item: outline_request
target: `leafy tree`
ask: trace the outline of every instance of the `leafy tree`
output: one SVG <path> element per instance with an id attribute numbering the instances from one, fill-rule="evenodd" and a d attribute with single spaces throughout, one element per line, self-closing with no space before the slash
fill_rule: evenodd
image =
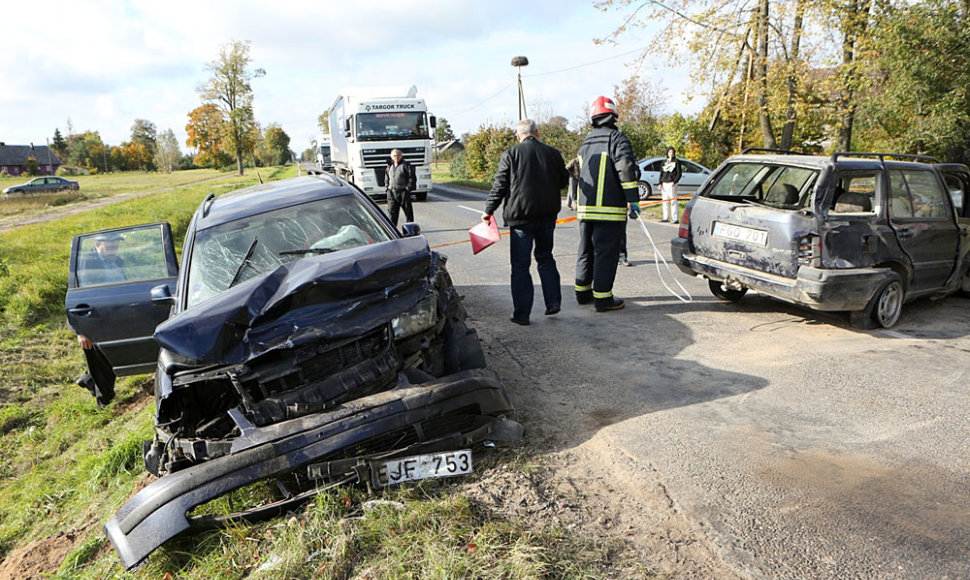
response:
<path id="1" fill-rule="evenodd" d="M 39 166 L 36 158 L 32 156 L 28 156 L 25 161 L 26 173 L 31 176 L 35 176 L 40 175 Z"/>
<path id="2" fill-rule="evenodd" d="M 264 132 L 264 137 L 267 148 L 272 153 L 272 159 L 271 163 L 277 165 L 282 165 L 290 162 L 290 138 L 281 127 L 275 124 L 270 124 Z"/>
<path id="3" fill-rule="evenodd" d="M 223 167 L 232 161 L 223 144 L 222 133 L 223 120 L 222 113 L 215 105 L 205 104 L 195 109 L 188 114 L 189 120 L 185 128 L 188 135 L 186 145 L 196 150 L 194 161 L 197 165 L 204 167 Z"/>
<path id="4" fill-rule="evenodd" d="M 437 126 L 435 130 L 435 140 L 439 143 L 444 143 L 449 142 L 455 139 L 455 136 L 449 122 L 443 117 L 437 117 Z"/>
<path id="5" fill-rule="evenodd" d="M 148 149 L 152 153 L 154 153 L 157 140 L 157 128 L 153 122 L 143 119 L 135 119 L 131 129 L 131 142 L 141 145 Z"/>
<path id="6" fill-rule="evenodd" d="M 53 138 L 50 146 L 62 161 L 67 161 L 68 144 L 60 132 L 58 128 L 55 128 Z"/>
<path id="7" fill-rule="evenodd" d="M 168 129 L 160 134 L 158 138 L 154 155 L 154 163 L 158 170 L 164 173 L 171 173 L 178 163 L 181 154 L 179 148 L 177 138 L 172 130 Z"/>
<path id="8" fill-rule="evenodd" d="M 69 160 L 71 165 L 85 167 L 91 169 L 104 165 L 104 160 L 106 152 L 105 147 L 98 132 L 94 131 L 85 131 L 85 132 L 68 136 Z"/>
<path id="9" fill-rule="evenodd" d="M 326 135 L 329 134 L 329 111 L 325 111 L 318 116 L 317 121 L 319 127 L 322 134 Z"/>
<path id="10" fill-rule="evenodd" d="M 970 20 L 965 2 L 953 0 L 927 0 L 921 3 L 903 4 L 888 8 L 880 17 L 879 26 L 874 30 L 872 44 L 879 49 L 874 58 L 874 86 L 861 103 L 862 140 L 869 148 L 913 153 L 930 154 L 953 161 L 970 160 L 970 70 L 966 65 L 970 58 Z"/>
<path id="11" fill-rule="evenodd" d="M 221 135 L 226 149 L 234 154 L 239 175 L 243 175 L 243 159 L 245 154 L 252 153 L 258 135 L 252 108 L 253 95 L 251 84 L 252 79 L 264 76 L 266 72 L 260 68 L 250 70 L 249 41 L 232 41 L 221 48 L 218 58 L 206 65 L 212 76 L 199 90 L 203 103 L 215 105 L 223 113 L 223 124 Z"/>

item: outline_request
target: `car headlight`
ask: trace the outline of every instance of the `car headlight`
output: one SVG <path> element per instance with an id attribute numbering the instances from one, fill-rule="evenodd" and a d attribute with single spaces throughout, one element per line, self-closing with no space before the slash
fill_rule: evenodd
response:
<path id="1" fill-rule="evenodd" d="M 395 339 L 405 338 L 424 331 L 434 326 L 437 320 L 437 297 L 433 294 L 421 300 L 415 307 L 392 320 L 392 326 L 394 333 Z"/>

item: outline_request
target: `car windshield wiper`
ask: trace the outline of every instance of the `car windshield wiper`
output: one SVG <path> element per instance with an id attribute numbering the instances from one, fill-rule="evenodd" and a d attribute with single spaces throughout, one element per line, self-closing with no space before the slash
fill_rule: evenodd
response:
<path id="1" fill-rule="evenodd" d="M 320 248 L 313 248 L 297 249 L 280 251 L 278 254 L 282 256 L 283 255 L 287 255 L 306 254 L 310 253 L 317 254 L 322 254 L 336 252 L 337 250 L 333 248 L 322 247 Z"/>
<path id="2" fill-rule="evenodd" d="M 236 270 L 234 275 L 227 288 L 232 288 L 238 280 L 243 269 L 249 261 L 253 253 L 258 242 L 258 237 L 254 235 L 253 239 L 243 259 Z"/>

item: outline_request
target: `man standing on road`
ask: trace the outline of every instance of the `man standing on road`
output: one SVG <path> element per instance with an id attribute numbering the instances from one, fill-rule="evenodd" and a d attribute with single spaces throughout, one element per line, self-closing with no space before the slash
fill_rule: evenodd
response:
<path id="1" fill-rule="evenodd" d="M 385 184 L 388 202 L 388 211 L 392 224 L 397 227 L 400 209 L 403 209 L 407 221 L 411 223 L 414 219 L 411 198 L 411 193 L 416 187 L 416 176 L 413 166 L 403 158 L 402 152 L 398 149 L 392 149 L 391 154 L 392 164 L 388 165 L 385 174 Z"/>
<path id="2" fill-rule="evenodd" d="M 534 297 L 534 289 L 530 270 L 533 247 L 545 303 L 547 316 L 559 313 L 561 305 L 560 278 L 553 255 L 555 221 L 562 204 L 560 191 L 568 182 L 568 174 L 562 157 L 558 150 L 539 141 L 535 121 L 524 119 L 517 124 L 516 136 L 519 143 L 505 150 L 501 156 L 498 170 L 495 176 L 482 219 L 487 223 L 500 204 L 504 202 L 503 213 L 504 224 L 510 228 L 511 289 L 513 305 L 512 323 L 528 326 Z"/>
<path id="3" fill-rule="evenodd" d="M 625 232 L 627 214 L 634 218 L 639 215 L 638 188 L 639 170 L 630 140 L 616 128 L 616 105 L 608 98 L 600 96 L 592 103 L 591 118 L 593 128 L 578 151 L 582 161 L 578 213 L 580 237 L 575 282 L 576 299 L 580 305 L 594 302 L 597 313 L 624 308 L 624 301 L 614 297 L 612 291 L 619 257 L 621 240 Z"/>

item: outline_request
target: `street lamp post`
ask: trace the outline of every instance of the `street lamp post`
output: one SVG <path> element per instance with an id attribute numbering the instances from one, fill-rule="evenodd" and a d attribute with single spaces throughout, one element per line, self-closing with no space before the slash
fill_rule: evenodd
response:
<path id="1" fill-rule="evenodd" d="M 527 118 L 527 113 L 521 78 L 521 67 L 528 66 L 529 62 L 527 57 L 523 56 L 517 56 L 512 59 L 511 65 L 518 69 L 518 107 L 519 119 Z"/>

